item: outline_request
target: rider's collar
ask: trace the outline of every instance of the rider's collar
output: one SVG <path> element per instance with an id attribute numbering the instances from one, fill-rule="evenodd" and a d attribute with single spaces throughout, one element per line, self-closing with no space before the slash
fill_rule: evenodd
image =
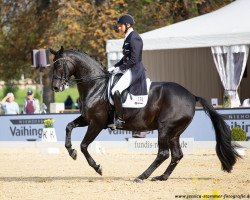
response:
<path id="1" fill-rule="evenodd" d="M 133 27 L 130 27 L 127 31 L 125 35 L 125 39 L 123 40 L 127 40 L 126 39 L 131 32 L 133 31 Z"/>

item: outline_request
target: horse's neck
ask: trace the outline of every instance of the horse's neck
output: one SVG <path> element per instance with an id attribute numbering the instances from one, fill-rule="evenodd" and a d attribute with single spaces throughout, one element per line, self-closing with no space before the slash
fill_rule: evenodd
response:
<path id="1" fill-rule="evenodd" d="M 100 100 L 100 99 L 105 97 L 106 95 L 107 83 L 109 82 L 105 79 L 99 79 L 92 81 L 88 83 L 80 83 L 77 85 L 79 94 L 81 100 L 85 102 L 89 101 L 94 102 L 92 101 Z"/>
<path id="2" fill-rule="evenodd" d="M 96 80 L 102 79 L 102 77 L 104 78 L 109 74 L 107 73 L 106 73 L 104 69 L 99 68 L 83 67 L 79 65 L 75 70 L 75 71 L 73 75 L 77 78 L 75 79 L 82 80 L 78 82 L 88 83 L 87 84 Z"/>
<path id="3" fill-rule="evenodd" d="M 81 69 L 77 69 L 75 75 L 76 78 L 81 79 L 77 85 L 79 94 L 81 99 L 85 101 L 88 101 L 88 99 L 92 99 L 93 100 L 95 98 L 102 97 L 106 91 L 107 84 L 108 82 L 107 75 L 103 69 L 99 69 L 97 68 L 91 69 L 87 68 L 83 69 L 79 68 Z"/>
<path id="4" fill-rule="evenodd" d="M 102 66 L 96 61 L 89 57 L 90 56 L 85 56 L 84 58 L 80 59 L 78 58 L 79 62 L 80 61 L 76 66 L 75 72 L 75 76 L 79 78 L 83 77 L 87 77 L 94 78 L 98 76 L 105 76 L 105 72 L 106 73 Z"/>

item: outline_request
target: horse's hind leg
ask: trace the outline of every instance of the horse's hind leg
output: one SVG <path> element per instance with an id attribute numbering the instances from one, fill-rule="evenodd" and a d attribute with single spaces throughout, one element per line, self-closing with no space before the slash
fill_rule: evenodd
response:
<path id="1" fill-rule="evenodd" d="M 77 127 L 83 127 L 87 125 L 87 124 L 82 116 L 79 116 L 79 117 L 72 121 L 73 122 L 68 123 L 68 125 L 66 127 L 66 133 L 65 146 L 68 151 L 69 154 L 75 161 L 77 157 L 77 151 L 74 149 L 72 149 L 71 136 L 72 130 Z"/>
<path id="2" fill-rule="evenodd" d="M 148 178 L 156 169 L 158 167 L 168 158 L 169 158 L 169 144 L 167 133 L 168 132 L 166 128 L 163 128 L 159 130 L 158 143 L 158 147 L 159 147 L 157 156 L 155 160 L 153 162 L 148 168 L 146 171 L 145 171 L 139 176 L 135 179 L 135 182 L 140 182 L 143 180 Z"/>
<path id="3" fill-rule="evenodd" d="M 180 145 L 179 140 L 179 136 L 178 136 L 171 138 L 172 139 L 168 142 L 170 143 L 171 157 L 171 161 L 165 172 L 164 171 L 163 175 L 152 178 L 152 182 L 153 181 L 161 180 L 159 181 L 167 180 L 168 178 L 171 174 L 183 156 L 183 154 Z"/>

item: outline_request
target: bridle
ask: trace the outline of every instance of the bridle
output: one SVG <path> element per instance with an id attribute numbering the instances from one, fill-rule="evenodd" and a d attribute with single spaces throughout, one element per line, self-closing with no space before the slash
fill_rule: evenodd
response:
<path id="1" fill-rule="evenodd" d="M 63 73 L 60 78 L 55 72 L 56 68 L 55 70 L 55 67 L 53 67 L 53 71 L 52 82 L 55 79 L 60 80 L 61 85 L 69 85 L 70 82 L 68 74 L 69 74 L 69 70 L 67 62 L 68 58 L 67 56 L 67 60 L 65 57 L 61 57 L 63 58 L 60 58 L 56 60 L 53 62 L 53 66 L 54 66 L 56 62 L 61 61 L 62 61 Z M 61 67 L 61 64 L 60 65 Z"/>
<path id="2" fill-rule="evenodd" d="M 74 61 L 69 57 L 63 57 L 59 58 L 53 62 L 53 66 L 56 62 L 62 61 L 63 72 L 61 76 L 59 76 L 56 74 L 55 73 L 55 67 L 53 67 L 53 73 L 52 80 L 56 79 L 60 80 L 61 86 L 68 86 L 72 84 L 74 82 L 78 83 L 77 84 L 86 82 L 90 82 L 99 79 L 106 79 L 110 77 L 110 74 L 105 73 L 105 75 L 103 75 L 92 77 L 83 76 L 79 78 L 70 79 L 69 75 L 69 71 L 68 62 L 71 62 L 72 65 L 74 65 Z M 60 65 L 61 67 L 61 64 Z"/>

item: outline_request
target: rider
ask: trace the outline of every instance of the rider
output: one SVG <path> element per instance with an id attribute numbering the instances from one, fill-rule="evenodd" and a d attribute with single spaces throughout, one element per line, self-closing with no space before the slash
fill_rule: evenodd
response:
<path id="1" fill-rule="evenodd" d="M 145 69 L 142 63 L 142 56 L 143 42 L 141 38 L 138 33 L 134 31 L 133 26 L 135 24 L 134 20 L 132 16 L 128 14 L 124 14 L 117 20 L 119 32 L 125 34 L 125 37 L 123 47 L 123 57 L 119 62 L 114 65 L 115 66 L 114 73 L 123 73 L 122 77 L 121 77 L 117 83 L 113 88 L 111 92 L 113 96 L 115 108 L 117 116 L 117 120 L 116 120 L 113 128 L 122 128 L 123 122 L 124 124 L 123 112 L 121 96 L 122 92 L 129 87 L 129 92 L 134 95 L 146 95 L 147 93 L 146 78 L 145 73 Z"/>

